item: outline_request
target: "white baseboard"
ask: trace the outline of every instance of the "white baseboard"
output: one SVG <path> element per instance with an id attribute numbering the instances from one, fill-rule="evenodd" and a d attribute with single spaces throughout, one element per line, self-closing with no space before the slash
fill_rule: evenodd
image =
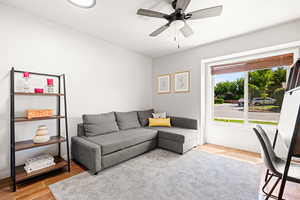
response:
<path id="1" fill-rule="evenodd" d="M 8 169 L 4 170 L 0 170 L 0 179 L 2 179 L 10 177 L 10 170 L 6 170 Z"/>

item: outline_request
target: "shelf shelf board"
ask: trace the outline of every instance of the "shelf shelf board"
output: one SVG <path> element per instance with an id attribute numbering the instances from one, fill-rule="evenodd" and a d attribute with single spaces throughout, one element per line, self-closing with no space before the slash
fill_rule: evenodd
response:
<path id="1" fill-rule="evenodd" d="M 32 93 L 18 92 L 13 93 L 16 95 L 32 96 L 64 96 L 64 94 L 56 93 Z"/>
<path id="2" fill-rule="evenodd" d="M 20 122 L 33 121 L 45 120 L 56 119 L 64 118 L 64 116 L 59 116 L 55 115 L 55 116 L 48 117 L 44 117 L 29 119 L 25 117 L 16 117 L 14 121 L 16 122 Z"/>
<path id="3" fill-rule="evenodd" d="M 29 140 L 17 142 L 15 144 L 15 151 L 19 151 L 29 149 L 38 147 L 45 146 L 53 144 L 65 142 L 67 140 L 63 137 L 59 136 L 52 136 L 51 138 L 50 136 L 50 140 L 44 143 L 34 143 L 33 140 Z"/>
<path id="4" fill-rule="evenodd" d="M 26 172 L 24 168 L 24 165 L 18 166 L 16 168 L 16 182 L 20 182 L 37 176 L 53 171 L 59 169 L 66 167 L 68 164 L 68 162 L 61 158 L 62 157 L 56 156 L 54 159 L 55 165 L 42 169 L 29 173 Z"/>

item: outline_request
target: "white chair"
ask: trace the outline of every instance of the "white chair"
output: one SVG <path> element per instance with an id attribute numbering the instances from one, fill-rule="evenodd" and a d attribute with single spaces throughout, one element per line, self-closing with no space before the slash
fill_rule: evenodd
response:
<path id="1" fill-rule="evenodd" d="M 272 194 L 279 182 L 281 180 L 285 169 L 286 161 L 278 157 L 274 151 L 270 141 L 266 133 L 262 128 L 261 126 L 257 125 L 254 129 L 254 131 L 259 140 L 260 143 L 262 147 L 262 154 L 265 166 L 269 171 L 270 177 L 267 177 L 264 185 L 262 188 L 262 190 L 266 196 L 265 200 L 269 199 L 271 197 L 276 199 L 279 197 L 272 195 Z M 286 180 L 293 182 L 300 183 L 300 164 L 298 164 L 291 162 L 288 175 Z M 266 192 L 265 189 L 268 184 L 273 177 L 276 177 L 277 179 L 275 183 L 269 192 Z"/>

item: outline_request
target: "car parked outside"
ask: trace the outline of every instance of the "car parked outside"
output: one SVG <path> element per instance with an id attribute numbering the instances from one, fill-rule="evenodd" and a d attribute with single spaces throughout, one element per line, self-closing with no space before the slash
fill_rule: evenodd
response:
<path id="1" fill-rule="evenodd" d="M 257 106 L 264 105 L 270 105 L 275 104 L 276 100 L 272 98 L 268 97 L 264 98 L 253 98 L 252 100 L 252 104 Z"/>
<path id="2" fill-rule="evenodd" d="M 271 105 L 275 104 L 276 100 L 272 98 L 268 97 L 264 98 L 258 97 L 260 98 L 253 98 L 251 104 L 254 105 L 258 106 L 263 105 Z M 242 98 L 238 100 L 238 105 L 239 107 L 243 107 L 244 105 L 244 99 Z"/>
<path id="3" fill-rule="evenodd" d="M 239 107 L 243 107 L 244 105 L 244 99 L 242 98 L 238 100 L 238 105 Z"/>

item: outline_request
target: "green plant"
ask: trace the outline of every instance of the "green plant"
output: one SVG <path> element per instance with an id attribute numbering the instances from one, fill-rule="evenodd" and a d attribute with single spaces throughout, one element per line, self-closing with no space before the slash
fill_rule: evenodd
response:
<path id="1" fill-rule="evenodd" d="M 216 85 L 214 89 L 215 95 L 215 97 L 220 98 L 227 100 L 236 100 L 241 99 L 244 93 L 244 78 L 241 78 L 234 81 L 226 81 L 218 83 Z"/>
<path id="2" fill-rule="evenodd" d="M 214 103 L 217 104 L 223 104 L 224 103 L 224 99 L 220 98 L 218 98 L 214 100 Z"/>
<path id="3" fill-rule="evenodd" d="M 249 98 L 251 102 L 251 98 L 252 99 L 256 97 L 260 97 L 262 96 L 262 92 L 260 90 L 256 85 L 249 83 L 248 86 L 249 90 L 248 88 L 249 92 Z"/>
<path id="4" fill-rule="evenodd" d="M 275 89 L 273 96 L 273 97 L 276 101 L 275 104 L 281 107 L 282 105 L 283 100 L 284 96 L 285 90 L 284 88 L 279 88 Z"/>

